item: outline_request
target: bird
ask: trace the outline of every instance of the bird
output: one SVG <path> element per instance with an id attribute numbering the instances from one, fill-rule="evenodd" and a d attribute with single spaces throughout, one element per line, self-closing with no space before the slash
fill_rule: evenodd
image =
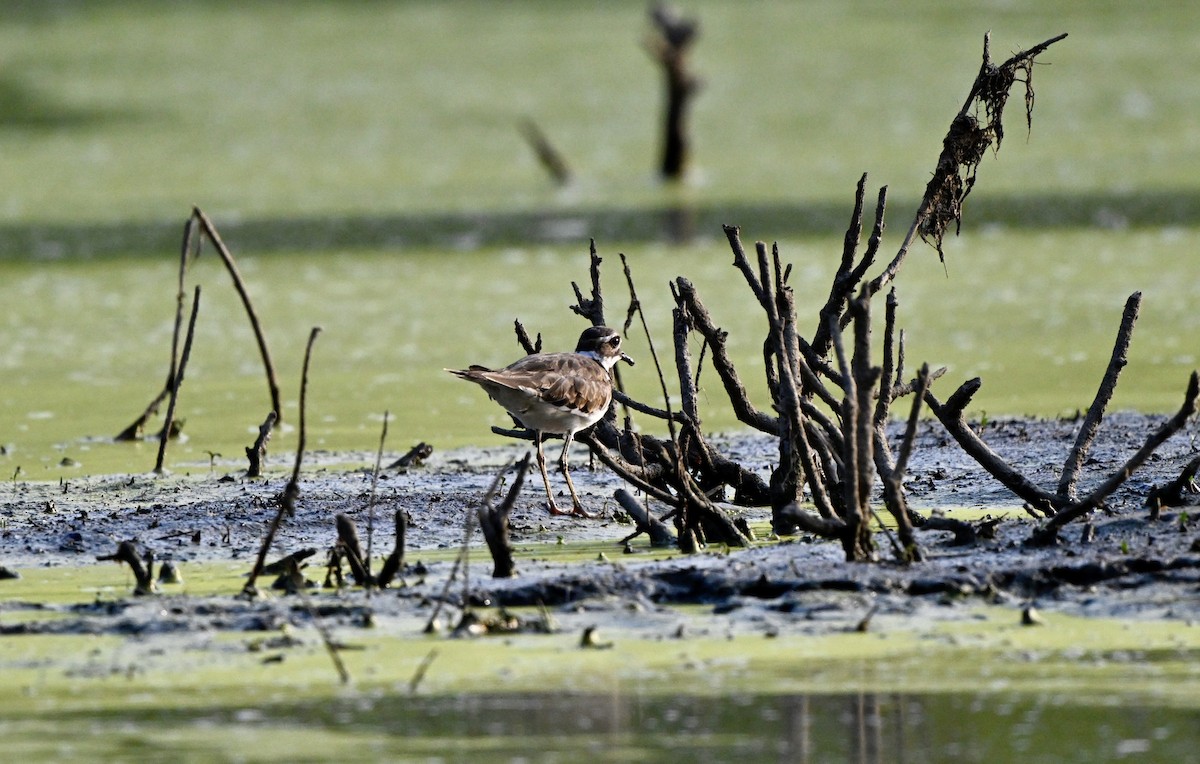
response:
<path id="1" fill-rule="evenodd" d="M 621 350 L 621 336 L 616 330 L 602 326 L 594 326 L 583 331 L 573 352 L 536 353 L 528 355 L 501 369 L 493 370 L 476 364 L 462 370 L 444 369 L 457 377 L 479 385 L 520 424 L 533 432 L 537 462 L 543 481 L 551 514 L 595 517 L 584 510 L 570 476 L 568 468 L 568 452 L 576 433 L 591 427 L 607 413 L 612 397 L 611 370 L 619 360 L 632 366 L 635 361 Z M 564 444 L 558 463 L 570 493 L 573 505 L 570 511 L 561 510 L 555 501 L 546 469 L 543 441 L 547 435 L 563 435 Z"/>

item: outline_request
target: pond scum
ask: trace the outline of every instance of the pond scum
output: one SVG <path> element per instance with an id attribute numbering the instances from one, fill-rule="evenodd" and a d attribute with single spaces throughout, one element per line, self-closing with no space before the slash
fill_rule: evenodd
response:
<path id="1" fill-rule="evenodd" d="M 1003 111 L 1014 83 L 1024 84 L 1027 126 L 1033 124 L 1033 62 L 1064 33 L 995 65 L 985 36 L 981 68 L 959 113 L 954 116 L 919 209 L 894 257 L 872 276 L 883 241 L 887 188 L 879 189 L 871 231 L 862 249 L 867 175 L 859 181 L 839 267 L 809 336 L 801 334 L 787 266 L 778 249 L 759 242 L 751 259 L 735 226 L 724 227 L 736 267 L 768 322 L 763 368 L 772 398 L 770 413 L 753 405 L 727 350 L 727 336 L 714 322 L 694 286 L 683 276 L 672 281 L 674 370 L 653 359 L 664 395 L 661 408 L 616 392 L 616 404 L 594 428 L 579 435 L 594 457 L 648 499 L 669 508 L 660 518 L 628 490 L 619 499 L 639 532 L 686 555 L 754 545 L 755 531 L 727 505 L 771 507 L 765 534 L 777 539 L 802 533 L 839 541 L 846 562 L 878 561 L 882 534 L 896 563 L 909 569 L 928 558 L 913 532 L 921 526 L 953 531 L 966 542 L 994 529 L 994 518 L 975 523 L 921 515 L 910 508 L 904 478 L 915 447 L 922 406 L 926 406 L 964 452 L 1017 497 L 1038 521 L 1027 542 L 1038 547 L 1056 544 L 1063 526 L 1096 510 L 1195 413 L 1200 384 L 1193 371 L 1180 410 L 1147 436 L 1144 444 L 1092 492 L 1080 498 L 1076 487 L 1127 355 L 1141 300 L 1136 292 L 1127 301 L 1108 369 L 1065 460 L 1056 490 L 1046 490 L 999 457 L 964 419 L 963 410 L 982 382 L 970 379 L 942 402 L 932 389 L 945 370 L 922 367 L 908 380 L 895 289 L 887 291 L 881 351 L 872 347 L 872 300 L 894 281 L 918 235 L 939 251 L 951 224 L 959 226 L 983 156 L 1003 142 Z M 571 671 L 582 670 L 591 691 L 616 691 L 597 676 L 634 666 L 674 692 L 682 680 L 692 693 L 802 691 L 831 684 L 927 692 L 961 687 L 964 673 L 929 672 L 919 639 L 972 648 L 939 661 L 985 663 L 978 676 L 1002 676 L 1006 688 L 1044 687 L 1048 676 L 1069 683 L 1078 697 L 1136 679 L 1130 672 L 1079 672 L 1080 657 L 1110 668 L 1121 650 L 1163 650 L 1152 662 L 1167 684 L 1136 685 L 1156 703 L 1194 705 L 1196 698 L 1180 684 L 1195 681 L 1195 629 L 1131 637 L 1108 625 L 1103 648 L 1090 652 L 1084 635 L 1099 627 L 1091 620 L 1077 631 L 1010 628 L 1003 633 L 940 625 L 888 643 L 872 643 L 873 664 L 855 647 L 844 662 L 836 658 L 846 634 L 819 645 L 792 637 L 763 651 L 738 643 L 740 663 L 729 669 L 727 639 L 705 620 L 703 639 L 687 642 L 687 659 L 659 647 L 665 634 L 634 634 L 616 627 L 617 640 L 640 640 L 635 655 L 612 649 L 617 642 L 576 621 L 577 649 L 587 653 L 585 669 L 573 653 Z M 363 636 L 360 644 L 344 644 L 326 625 L 326 619 L 372 627 L 381 615 L 370 605 L 311 596 L 297 553 L 266 563 L 277 530 L 295 515 L 305 443 L 305 394 L 316 329 L 312 329 L 301 381 L 299 439 L 295 465 L 239 598 L 249 607 L 266 595 L 257 584 L 263 574 L 277 575 L 277 586 L 297 598 L 344 685 L 355 680 L 355 651 L 373 654 L 359 687 L 414 695 L 429 680 L 440 694 L 477 686 L 480 652 Z M 246 704 L 229 672 L 252 672 L 256 683 L 265 678 L 263 664 L 290 656 L 289 679 L 272 685 L 301 700 L 309 691 L 311 655 L 297 655 L 287 616 L 253 609 L 239 615 L 231 604 L 220 617 L 253 619 L 235 629 L 279 633 L 242 646 L 269 654 L 254 667 L 242 657 L 206 670 L 195 664 L 174 679 L 155 654 L 104 667 L 76 658 L 69 681 L 125 674 L 133 699 L 124 710 L 155 703 L 180 686 L 206 686 L 216 708 Z M 200 286 L 195 287 L 185 334 L 186 272 L 206 240 L 216 248 L 242 300 L 260 351 L 272 405 L 257 442 L 246 449 L 252 473 L 282 415 L 279 388 L 266 340 L 234 260 L 208 217 L 197 207 L 186 222 L 180 259 L 177 306 L 167 383 L 119 438 L 137 440 L 165 401 L 156 472 L 176 426 L 175 415 L 199 312 Z M 533 634 L 560 633 L 545 605 L 523 611 L 490 610 L 465 587 L 454 635 L 503 634 L 513 641 L 496 648 L 499 683 L 510 691 L 581 690 L 544 651 L 522 640 Z M 699 378 L 707 356 L 740 421 L 776 441 L 778 458 L 767 479 L 727 456 L 701 428 Z M 438 632 L 440 609 L 466 560 L 473 522 L 482 525 L 497 578 L 515 574 L 507 515 L 529 465 L 525 459 L 500 505 L 494 505 L 507 470 L 498 473 L 475 513 L 468 511 L 464 540 L 421 631 Z M 331 588 L 346 588 L 342 565 L 367 596 L 414 566 L 404 567 L 405 517 L 395 513 L 395 549 L 378 574 L 351 518 L 340 514 L 325 577 Z M 51 697 L 59 710 L 73 706 L 67 685 L 37 673 L 52 652 L 82 650 L 79 636 L 63 634 L 22 656 L 6 641 L 7 684 L 32 699 Z M 129 564 L 135 595 L 149 595 L 160 589 L 152 557 L 129 541 L 104 558 Z M 575 313 L 594 326 L 608 325 L 596 246 L 592 241 L 589 294 L 575 284 Z M 1200 460 L 1192 460 L 1175 480 L 1151 491 L 1146 500 L 1154 512 L 1188 503 Z M 137 630 L 137 620 L 118 620 L 133 604 L 98 592 L 95 601 L 75 608 Z M 49 633 L 31 608 L 8 604 L 4 633 Z M 888 428 L 894 402 L 911 395 L 912 403 L 897 447 Z M 642 433 L 633 424 L 634 413 L 666 422 L 669 439 Z M 641 314 L 633 276 L 622 258 L 631 297 L 623 331 Z M 1039 667 L 1031 678 L 1015 667 L 996 668 L 1020 651 Z M 191 607 L 167 595 L 151 607 L 192 615 Z M 859 613 L 848 632 L 872 632 L 874 609 Z M 517 322 L 517 339 L 531 354 L 541 348 Z M 885 526 L 872 500 L 878 480 L 889 520 Z M 260 696 L 253 703 L 269 716 L 283 707 Z M 678 411 L 668 390 L 667 373 L 679 381 Z M 1043 624 L 1044 618 L 1026 606 L 1023 624 Z M 689 619 L 677 617 L 675 636 L 682 639 Z M 980 623 L 997 617 L 993 611 L 977 610 Z M 530 438 L 528 431 L 497 429 L 518 438 Z M 769 590 L 773 582 L 765 575 L 753 584 Z M 714 594 L 702 591 L 694 600 L 709 603 Z M 210 636 L 209 650 L 230 637 Z M 1045 661 L 1060 663 L 1061 675 L 1047 669 Z M 517 648 L 539 657 L 514 659 Z M 1107 576 L 1104 570 L 1063 574 Z M 710 684 L 695 681 L 695 665 Z M 787 669 L 776 661 L 787 650 Z M 543 658 L 554 668 L 536 670 Z M 826 650 L 804 659 L 805 650 Z"/>

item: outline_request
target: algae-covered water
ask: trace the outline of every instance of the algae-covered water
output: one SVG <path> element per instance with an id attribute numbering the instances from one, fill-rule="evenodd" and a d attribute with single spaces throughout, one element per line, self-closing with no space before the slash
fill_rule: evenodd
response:
<path id="1" fill-rule="evenodd" d="M 130 3 L 65 1 L 14 4 L 0 27 L 0 472 L 39 480 L 151 469 L 157 444 L 109 445 L 161 387 L 168 366 L 180 229 L 195 203 L 209 214 L 240 262 L 280 373 L 286 423 L 271 445 L 281 455 L 294 449 L 302 346 L 312 326 L 324 327 L 313 361 L 310 447 L 373 451 L 384 410 L 392 412 L 397 451 L 423 439 L 438 448 L 498 442 L 487 427 L 508 422 L 484 397 L 440 372 L 471 363 L 502 365 L 519 354 L 510 326 L 519 317 L 553 349 L 571 348 L 582 322 L 567 310 L 573 280 L 586 288 L 588 239 L 604 257 L 609 322 L 622 322 L 628 298 L 616 254 L 627 253 L 659 352 L 669 358 L 669 279 L 682 274 L 698 283 L 753 390 L 760 391 L 763 320 L 733 267 L 720 224 L 741 225 L 746 243 L 779 241 L 803 315 L 813 317 L 827 293 L 860 173 L 868 172 L 868 226 L 876 188 L 890 188 L 884 259 L 894 254 L 979 60 L 983 33 L 991 29 L 993 59 L 1063 32 L 1071 35 L 1038 59 L 1033 129 L 1025 131 L 1018 84 L 1003 147 L 982 164 L 961 237 L 948 242 L 945 269 L 927 247 L 916 245 L 897 284 L 910 364 L 949 365 L 942 393 L 975 374 L 985 379 L 972 413 L 1061 415 L 1087 406 L 1102 373 L 1127 295 L 1143 292 L 1143 314 L 1115 406 L 1161 412 L 1175 409 L 1196 361 L 1197 131 L 1196 53 L 1187 36 L 1197 9 L 1166 1 L 1098 9 L 1087 2 L 1015 2 L 1000 8 L 893 7 L 885 3 L 688 3 L 704 27 L 693 62 L 705 84 L 695 100 L 695 159 L 685 184 L 671 188 L 654 179 L 660 81 L 640 42 L 646 30 L 645 3 L 514 3 L 500 10 L 478 3 Z M 186 438 L 167 453 L 172 469 L 203 470 L 215 458 L 236 465 L 270 406 L 251 335 L 217 259 L 205 256 L 187 283 L 203 285 L 198 333 L 179 407 Z M 577 182 L 560 190 L 545 177 L 516 127 L 524 117 L 536 119 L 572 164 Z M 706 377 L 705 427 L 737 428 L 714 377 Z M 653 369 L 646 363 L 625 377 L 636 395 L 660 398 Z M 650 352 L 634 327 L 630 351 L 645 361 Z"/>
<path id="2" fill-rule="evenodd" d="M 574 280 L 587 290 L 589 238 L 602 256 L 609 322 L 621 323 L 629 299 L 616 255 L 627 254 L 659 355 L 670 358 L 670 279 L 682 275 L 696 282 L 760 406 L 763 318 L 735 269 L 720 224 L 741 225 L 746 243 L 779 241 L 802 312 L 814 321 L 839 257 L 856 181 L 868 171 L 868 211 L 880 185 L 890 189 L 883 259 L 894 254 L 977 67 L 984 33 L 991 30 L 993 59 L 1069 31 L 1035 66 L 1036 111 L 1027 134 L 1018 84 L 1001 152 L 984 158 L 960 236 L 947 242 L 944 267 L 931 249 L 916 244 L 896 285 L 909 365 L 948 365 L 939 393 L 982 375 L 971 416 L 1070 414 L 1088 405 L 1107 362 L 1126 297 L 1142 292 L 1141 318 L 1113 408 L 1173 412 L 1198 361 L 1200 116 L 1200 6 L 1164 0 L 1102 6 L 1081 0 L 945 6 L 942 2 L 684 3 L 704 25 L 693 61 L 704 82 L 694 109 L 695 157 L 685 184 L 670 188 L 654 177 L 660 80 L 643 47 L 646 3 L 129 2 L 58 0 L 7 4 L 0 18 L 0 476 L 14 493 L 23 482 L 150 471 L 158 444 L 111 442 L 161 388 L 169 360 L 180 228 L 195 204 L 206 210 L 237 258 L 279 371 L 285 421 L 270 443 L 276 467 L 295 453 L 301 356 L 311 327 L 320 326 L 308 399 L 308 448 L 366 462 L 389 411 L 391 452 L 424 440 L 438 449 L 500 442 L 487 428 L 508 421 L 484 395 L 441 372 L 468 364 L 502 365 L 519 354 L 511 326 L 518 317 L 552 349 L 570 348 L 583 323 L 569 311 Z M 6 690 L 0 727 L 6 754 L 19 759 L 556 761 L 588 755 L 601 760 L 998 761 L 1197 760 L 1194 626 L 1159 622 L 1017 631 L 1009 614 L 977 635 L 933 635 L 891 674 L 886 638 L 830 664 L 845 647 L 792 634 L 673 643 L 667 634 L 584 654 L 575 635 L 491 645 L 444 641 L 419 693 L 406 687 L 434 643 L 383 639 L 349 655 L 356 686 L 336 687 L 326 656 L 314 643 L 264 656 L 229 634 L 195 635 L 204 651 L 166 644 L 144 666 L 129 659 L 142 636 L 0 639 Z M 185 436 L 167 451 L 173 472 L 236 471 L 270 404 L 253 338 L 227 276 L 209 251 L 188 274 L 203 289 L 194 348 L 178 406 Z M 576 183 L 559 189 L 545 177 L 516 126 L 532 117 L 571 161 Z M 635 330 L 627 348 L 641 363 L 624 376 L 635 397 L 660 397 L 646 340 Z M 740 428 L 707 371 L 702 406 L 707 431 Z M 479 665 L 498 669 L 481 687 Z M 1085 632 L 1101 644 L 1080 650 Z"/>

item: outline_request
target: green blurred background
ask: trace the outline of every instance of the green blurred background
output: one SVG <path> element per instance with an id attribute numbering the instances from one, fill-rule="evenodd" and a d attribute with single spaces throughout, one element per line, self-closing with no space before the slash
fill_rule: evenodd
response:
<path id="1" fill-rule="evenodd" d="M 746 241 L 778 241 L 794 272 L 801 314 L 812 324 L 838 259 L 856 181 L 867 171 L 869 192 L 890 187 L 885 260 L 895 252 L 932 170 L 947 126 L 967 95 L 989 29 L 995 60 L 1065 31 L 1071 35 L 1038 58 L 1033 132 L 1026 133 L 1020 85 L 1009 104 L 1003 148 L 983 161 L 960 237 L 947 240 L 945 270 L 928 247 L 916 246 L 897 283 L 910 363 L 947 364 L 942 394 L 973 375 L 985 379 L 973 413 L 1059 415 L 1087 407 L 1106 364 L 1126 296 L 1140 289 L 1145 302 L 1115 407 L 1165 413 L 1177 407 L 1196 357 L 1200 135 L 1200 8 L 1175 2 L 688 2 L 682 8 L 703 24 L 691 63 L 705 83 L 693 106 L 694 161 L 686 183 L 666 186 L 656 176 L 662 76 L 642 46 L 649 27 L 642 2 L 92 2 L 5 2 L 0 27 L 0 467 L 36 479 L 152 468 L 155 445 L 108 444 L 160 388 L 168 360 L 180 231 L 194 204 L 205 209 L 239 260 L 280 370 L 287 419 L 294 425 L 303 345 L 311 326 L 320 325 L 309 403 L 310 447 L 373 452 L 384 410 L 392 411 L 391 449 L 425 439 L 440 448 L 503 442 L 487 430 L 506 418 L 484 395 L 440 371 L 470 363 L 502 365 L 520 354 L 510 328 L 518 316 L 553 349 L 570 347 L 583 325 L 569 310 L 572 280 L 586 282 L 589 237 L 603 256 L 611 322 L 621 320 L 628 299 L 616 254 L 627 254 L 661 354 L 669 343 L 670 277 L 691 277 L 731 338 L 745 375 L 757 382 L 764 322 L 734 268 L 719 225 L 740 224 Z M 251 334 L 217 259 L 206 253 L 189 277 L 204 289 L 195 348 L 179 403 L 187 440 L 169 451 L 175 469 L 207 468 L 211 451 L 234 465 L 270 406 Z M 518 131 L 526 117 L 536 121 L 571 163 L 577 181 L 564 190 L 551 183 Z M 715 377 L 706 383 L 708 429 L 737 429 Z M 625 375 L 636 395 L 656 399 L 658 381 L 647 363 Z M 286 427 L 272 443 L 275 458 L 289 462 L 296 432 Z M 648 361 L 644 338 L 634 335 L 630 352 Z"/>

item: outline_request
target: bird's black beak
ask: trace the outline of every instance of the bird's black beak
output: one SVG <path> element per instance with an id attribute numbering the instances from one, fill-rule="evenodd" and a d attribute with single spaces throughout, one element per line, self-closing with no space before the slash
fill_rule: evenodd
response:
<path id="1" fill-rule="evenodd" d="M 620 360 L 625 362 L 631 366 L 635 365 L 635 361 L 631 357 L 626 354 L 622 352 L 620 355 Z"/>

